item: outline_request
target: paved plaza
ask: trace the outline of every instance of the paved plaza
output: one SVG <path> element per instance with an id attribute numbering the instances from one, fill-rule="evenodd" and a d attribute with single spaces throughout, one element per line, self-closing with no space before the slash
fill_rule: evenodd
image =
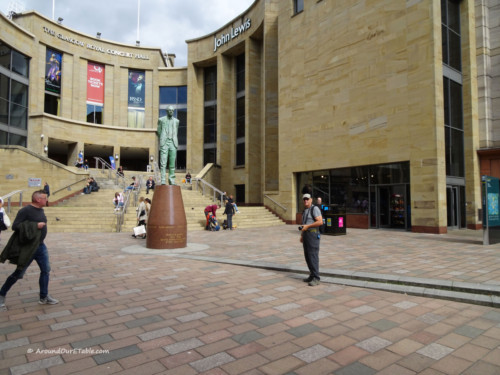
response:
<path id="1" fill-rule="evenodd" d="M 500 374 L 500 245 L 483 246 L 480 232 L 461 231 L 439 236 L 396 231 L 349 229 L 346 236 L 322 236 L 320 256 L 321 284 L 312 288 L 301 280 L 307 276 L 297 226 L 213 232 L 188 232 L 188 248 L 173 250 L 147 250 L 144 240 L 131 238 L 131 233 L 49 233 L 47 240 L 52 267 L 50 293 L 62 302 L 51 306 L 38 304 L 38 266 L 32 265 L 24 278 L 13 287 L 6 299 L 7 311 L 0 312 L 0 374 L 212 374 L 334 374 L 338 375 L 399 374 Z M 0 264 L 0 283 L 14 270 L 14 265 Z M 11 233 L 3 232 L 2 248 Z"/>

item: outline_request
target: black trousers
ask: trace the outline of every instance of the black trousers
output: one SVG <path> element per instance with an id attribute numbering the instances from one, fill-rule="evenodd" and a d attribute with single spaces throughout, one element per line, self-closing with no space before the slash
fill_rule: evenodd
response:
<path id="1" fill-rule="evenodd" d="M 303 243 L 304 255 L 309 271 L 311 277 L 315 279 L 320 279 L 319 272 L 319 250 L 320 244 L 319 231 L 312 232 L 308 231 L 303 233 Z"/>

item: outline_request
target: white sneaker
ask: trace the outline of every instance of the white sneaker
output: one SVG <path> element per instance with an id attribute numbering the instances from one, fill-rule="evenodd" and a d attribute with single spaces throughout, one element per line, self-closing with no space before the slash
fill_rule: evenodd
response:
<path id="1" fill-rule="evenodd" d="M 49 295 L 48 294 L 45 298 L 42 298 L 39 300 L 39 304 L 48 304 L 52 305 L 60 303 L 59 302 L 59 300 L 53 298 Z"/>

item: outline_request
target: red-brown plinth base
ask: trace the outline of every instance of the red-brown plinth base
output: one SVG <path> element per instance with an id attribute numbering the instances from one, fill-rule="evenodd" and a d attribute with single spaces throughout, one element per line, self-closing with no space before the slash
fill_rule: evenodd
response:
<path id="1" fill-rule="evenodd" d="M 181 190 L 179 186 L 171 185 L 156 185 L 154 192 L 151 208 L 147 224 L 147 230 L 146 247 L 150 249 L 172 249 L 183 248 L 187 246 L 187 224 Z"/>

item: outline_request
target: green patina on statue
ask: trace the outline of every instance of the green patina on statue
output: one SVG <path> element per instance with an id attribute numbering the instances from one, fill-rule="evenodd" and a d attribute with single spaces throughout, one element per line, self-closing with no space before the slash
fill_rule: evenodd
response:
<path id="1" fill-rule="evenodd" d="M 159 138 L 160 166 L 161 178 L 161 184 L 166 184 L 166 169 L 168 164 L 169 175 L 168 178 L 170 185 L 175 185 L 175 166 L 178 144 L 178 136 L 179 120 L 173 117 L 174 109 L 171 105 L 167 109 L 167 116 L 161 117 L 158 121 L 157 134 Z"/>

